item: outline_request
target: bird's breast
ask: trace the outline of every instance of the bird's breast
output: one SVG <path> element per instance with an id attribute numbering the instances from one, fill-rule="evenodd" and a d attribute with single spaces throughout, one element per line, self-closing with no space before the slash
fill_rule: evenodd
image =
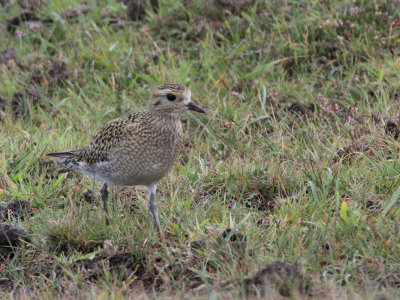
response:
<path id="1" fill-rule="evenodd" d="M 129 140 L 125 141 L 119 145 L 110 157 L 112 163 L 114 176 L 119 184 L 130 185 L 143 185 L 160 180 L 172 167 L 175 163 L 178 156 L 182 148 L 182 128 L 180 123 L 168 123 L 157 129 L 148 130 L 144 129 L 141 133 Z"/>

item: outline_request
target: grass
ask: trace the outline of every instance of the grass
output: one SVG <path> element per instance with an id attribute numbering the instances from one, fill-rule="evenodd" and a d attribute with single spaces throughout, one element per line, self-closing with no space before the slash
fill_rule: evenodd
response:
<path id="1" fill-rule="evenodd" d="M 15 59 L 0 59 L 0 94 L 5 100 L 0 129 L 1 206 L 15 200 L 27 200 L 35 210 L 32 216 L 11 221 L 29 232 L 32 241 L 14 249 L 0 259 L 1 297 L 80 298 L 120 298 L 127 297 L 156 298 L 193 297 L 202 298 L 245 298 L 246 280 L 275 260 L 299 265 L 309 298 L 354 298 L 399 297 L 400 210 L 398 204 L 400 178 L 398 155 L 400 144 L 394 137 L 385 133 L 385 122 L 399 117 L 400 62 L 399 57 L 400 15 L 397 1 L 251 1 L 240 9 L 225 7 L 211 1 L 159 1 L 158 12 L 147 6 L 144 20 L 128 21 L 126 10 L 118 1 L 86 1 L 90 11 L 67 19 L 65 10 L 79 5 L 79 1 L 45 1 L 45 5 L 35 9 L 39 29 L 26 22 L 14 27 L 25 34 L 6 28 L 7 20 L 23 10 L 12 0 L 0 8 L 2 50 L 11 46 L 15 51 Z M 106 227 L 97 183 L 80 174 L 58 175 L 56 164 L 43 153 L 81 148 L 106 121 L 145 108 L 152 88 L 164 82 L 178 82 L 189 86 L 196 101 L 208 110 L 207 116 L 187 113 L 184 118 L 185 148 L 175 168 L 160 183 L 158 193 L 162 227 L 166 235 L 166 243 L 160 243 L 148 212 L 146 196 L 135 188 L 115 187 L 112 193 L 112 226 Z M 263 297 L 279 298 L 286 294 L 270 279 L 271 286 Z M 294 284 L 288 285 L 292 298 L 306 297 Z M 234 229 L 224 238 L 221 234 L 228 228 Z M 231 242 L 237 231 L 243 235 Z"/>

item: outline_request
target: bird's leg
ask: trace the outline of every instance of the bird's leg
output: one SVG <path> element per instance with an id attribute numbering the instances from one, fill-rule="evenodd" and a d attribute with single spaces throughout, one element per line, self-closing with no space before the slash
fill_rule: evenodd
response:
<path id="1" fill-rule="evenodd" d="M 158 233 L 159 239 L 163 241 L 164 237 L 162 233 L 159 219 L 157 203 L 155 199 L 157 185 L 151 185 L 148 191 L 150 198 L 149 207 L 150 211 L 152 214 L 155 221 Z"/>
<path id="2" fill-rule="evenodd" d="M 106 224 L 107 226 L 110 225 L 110 220 L 108 206 L 108 188 L 107 183 L 104 183 L 104 184 L 100 191 L 101 192 L 101 196 L 103 201 L 104 210 L 106 215 Z"/>

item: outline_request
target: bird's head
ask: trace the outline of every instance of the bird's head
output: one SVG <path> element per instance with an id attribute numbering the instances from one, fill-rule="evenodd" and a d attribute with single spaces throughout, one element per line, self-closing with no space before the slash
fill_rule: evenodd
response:
<path id="1" fill-rule="evenodd" d="M 184 112 L 188 110 L 196 111 L 202 113 L 206 113 L 203 109 L 191 101 L 191 92 L 186 86 L 179 84 L 170 83 L 166 83 L 156 88 L 151 96 L 150 105 L 150 109 L 159 111 L 165 113 L 169 114 L 177 118 Z"/>

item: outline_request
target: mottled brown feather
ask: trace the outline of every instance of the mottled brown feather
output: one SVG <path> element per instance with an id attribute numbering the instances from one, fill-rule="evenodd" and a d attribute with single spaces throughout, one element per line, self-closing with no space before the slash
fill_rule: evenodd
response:
<path id="1" fill-rule="evenodd" d="M 95 163 L 107 161 L 110 150 L 127 134 L 127 126 L 135 123 L 135 119 L 137 123 L 138 116 L 141 112 L 137 112 L 124 117 L 123 117 L 107 122 L 94 137 L 88 145 L 83 148 L 76 158 L 76 161 L 80 161 L 85 162 L 91 165 L 95 164 Z M 135 138 L 132 135 L 131 138 Z"/>

